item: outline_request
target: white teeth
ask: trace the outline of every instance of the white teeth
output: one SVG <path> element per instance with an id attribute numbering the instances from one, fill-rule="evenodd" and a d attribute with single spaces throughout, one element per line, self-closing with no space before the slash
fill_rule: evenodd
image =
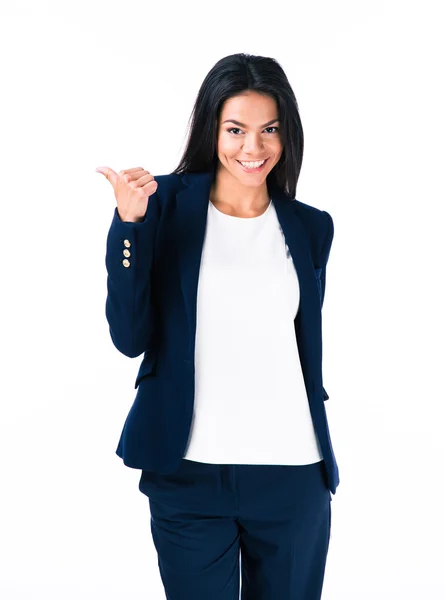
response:
<path id="1" fill-rule="evenodd" d="M 249 162 L 241 162 L 241 164 L 247 168 L 253 168 L 251 169 L 259 168 L 263 163 L 264 165 L 265 160 L 261 161 Z"/>

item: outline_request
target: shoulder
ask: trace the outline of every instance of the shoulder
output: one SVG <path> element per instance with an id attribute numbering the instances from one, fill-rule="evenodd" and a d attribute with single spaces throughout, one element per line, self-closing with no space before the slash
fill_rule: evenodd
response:
<path id="1" fill-rule="evenodd" d="M 157 219 L 164 213 L 169 211 L 169 207 L 172 201 L 178 192 L 183 187 L 182 180 L 182 176 L 173 173 L 165 174 L 152 174 L 158 185 L 156 191 L 151 195 L 148 203 L 147 214 L 155 215 Z"/>
<path id="2" fill-rule="evenodd" d="M 157 193 L 163 198 L 176 192 L 183 186 L 182 181 L 182 176 L 174 173 L 167 174 L 154 175 L 154 179 L 158 184 Z"/>
<path id="3" fill-rule="evenodd" d="M 297 213 L 304 223 L 306 225 L 312 229 L 317 229 L 322 230 L 329 229 L 333 224 L 333 220 L 330 214 L 326 211 L 302 202 L 294 198 L 293 203 Z"/>
<path id="4" fill-rule="evenodd" d="M 328 259 L 334 233 L 334 225 L 332 216 L 326 211 L 294 199 L 293 201 L 296 212 L 303 224 L 307 233 L 312 253 L 319 267 L 326 264 Z"/>

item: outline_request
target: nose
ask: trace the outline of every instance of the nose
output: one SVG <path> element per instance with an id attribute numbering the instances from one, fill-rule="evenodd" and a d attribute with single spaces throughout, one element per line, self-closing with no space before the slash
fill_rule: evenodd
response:
<path id="1" fill-rule="evenodd" d="M 260 153 L 264 147 L 260 132 L 259 133 L 246 134 L 243 146 L 243 151 L 247 154 L 251 154 L 256 155 Z"/>

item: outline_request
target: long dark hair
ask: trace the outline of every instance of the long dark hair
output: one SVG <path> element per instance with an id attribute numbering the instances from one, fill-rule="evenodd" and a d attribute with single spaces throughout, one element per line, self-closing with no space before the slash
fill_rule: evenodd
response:
<path id="1" fill-rule="evenodd" d="M 217 140 L 218 124 L 223 103 L 228 99 L 249 90 L 275 98 L 279 112 L 280 128 L 283 151 L 279 161 L 272 170 L 268 178 L 291 198 L 295 198 L 297 184 L 302 164 L 304 144 L 303 130 L 298 108 L 297 100 L 283 69 L 275 59 L 242 53 L 238 53 L 221 58 L 207 74 L 199 90 L 188 124 L 189 133 L 185 149 L 179 164 L 173 172 L 177 174 L 191 173 L 215 168 L 218 161 L 217 150 Z"/>

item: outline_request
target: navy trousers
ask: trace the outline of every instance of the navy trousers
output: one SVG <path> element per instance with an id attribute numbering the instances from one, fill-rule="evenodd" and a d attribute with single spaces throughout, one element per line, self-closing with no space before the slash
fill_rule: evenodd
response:
<path id="1" fill-rule="evenodd" d="M 290 466 L 286 465 L 210 464 L 182 459 L 180 467 L 174 474 L 162 475 L 147 471 L 142 471 L 138 489 L 149 498 L 151 531 L 158 558 L 158 564 L 167 600 L 239 600 L 241 586 L 241 600 L 320 600 L 321 596 L 331 528 L 331 493 L 328 488 L 324 461 L 306 465 Z"/>

